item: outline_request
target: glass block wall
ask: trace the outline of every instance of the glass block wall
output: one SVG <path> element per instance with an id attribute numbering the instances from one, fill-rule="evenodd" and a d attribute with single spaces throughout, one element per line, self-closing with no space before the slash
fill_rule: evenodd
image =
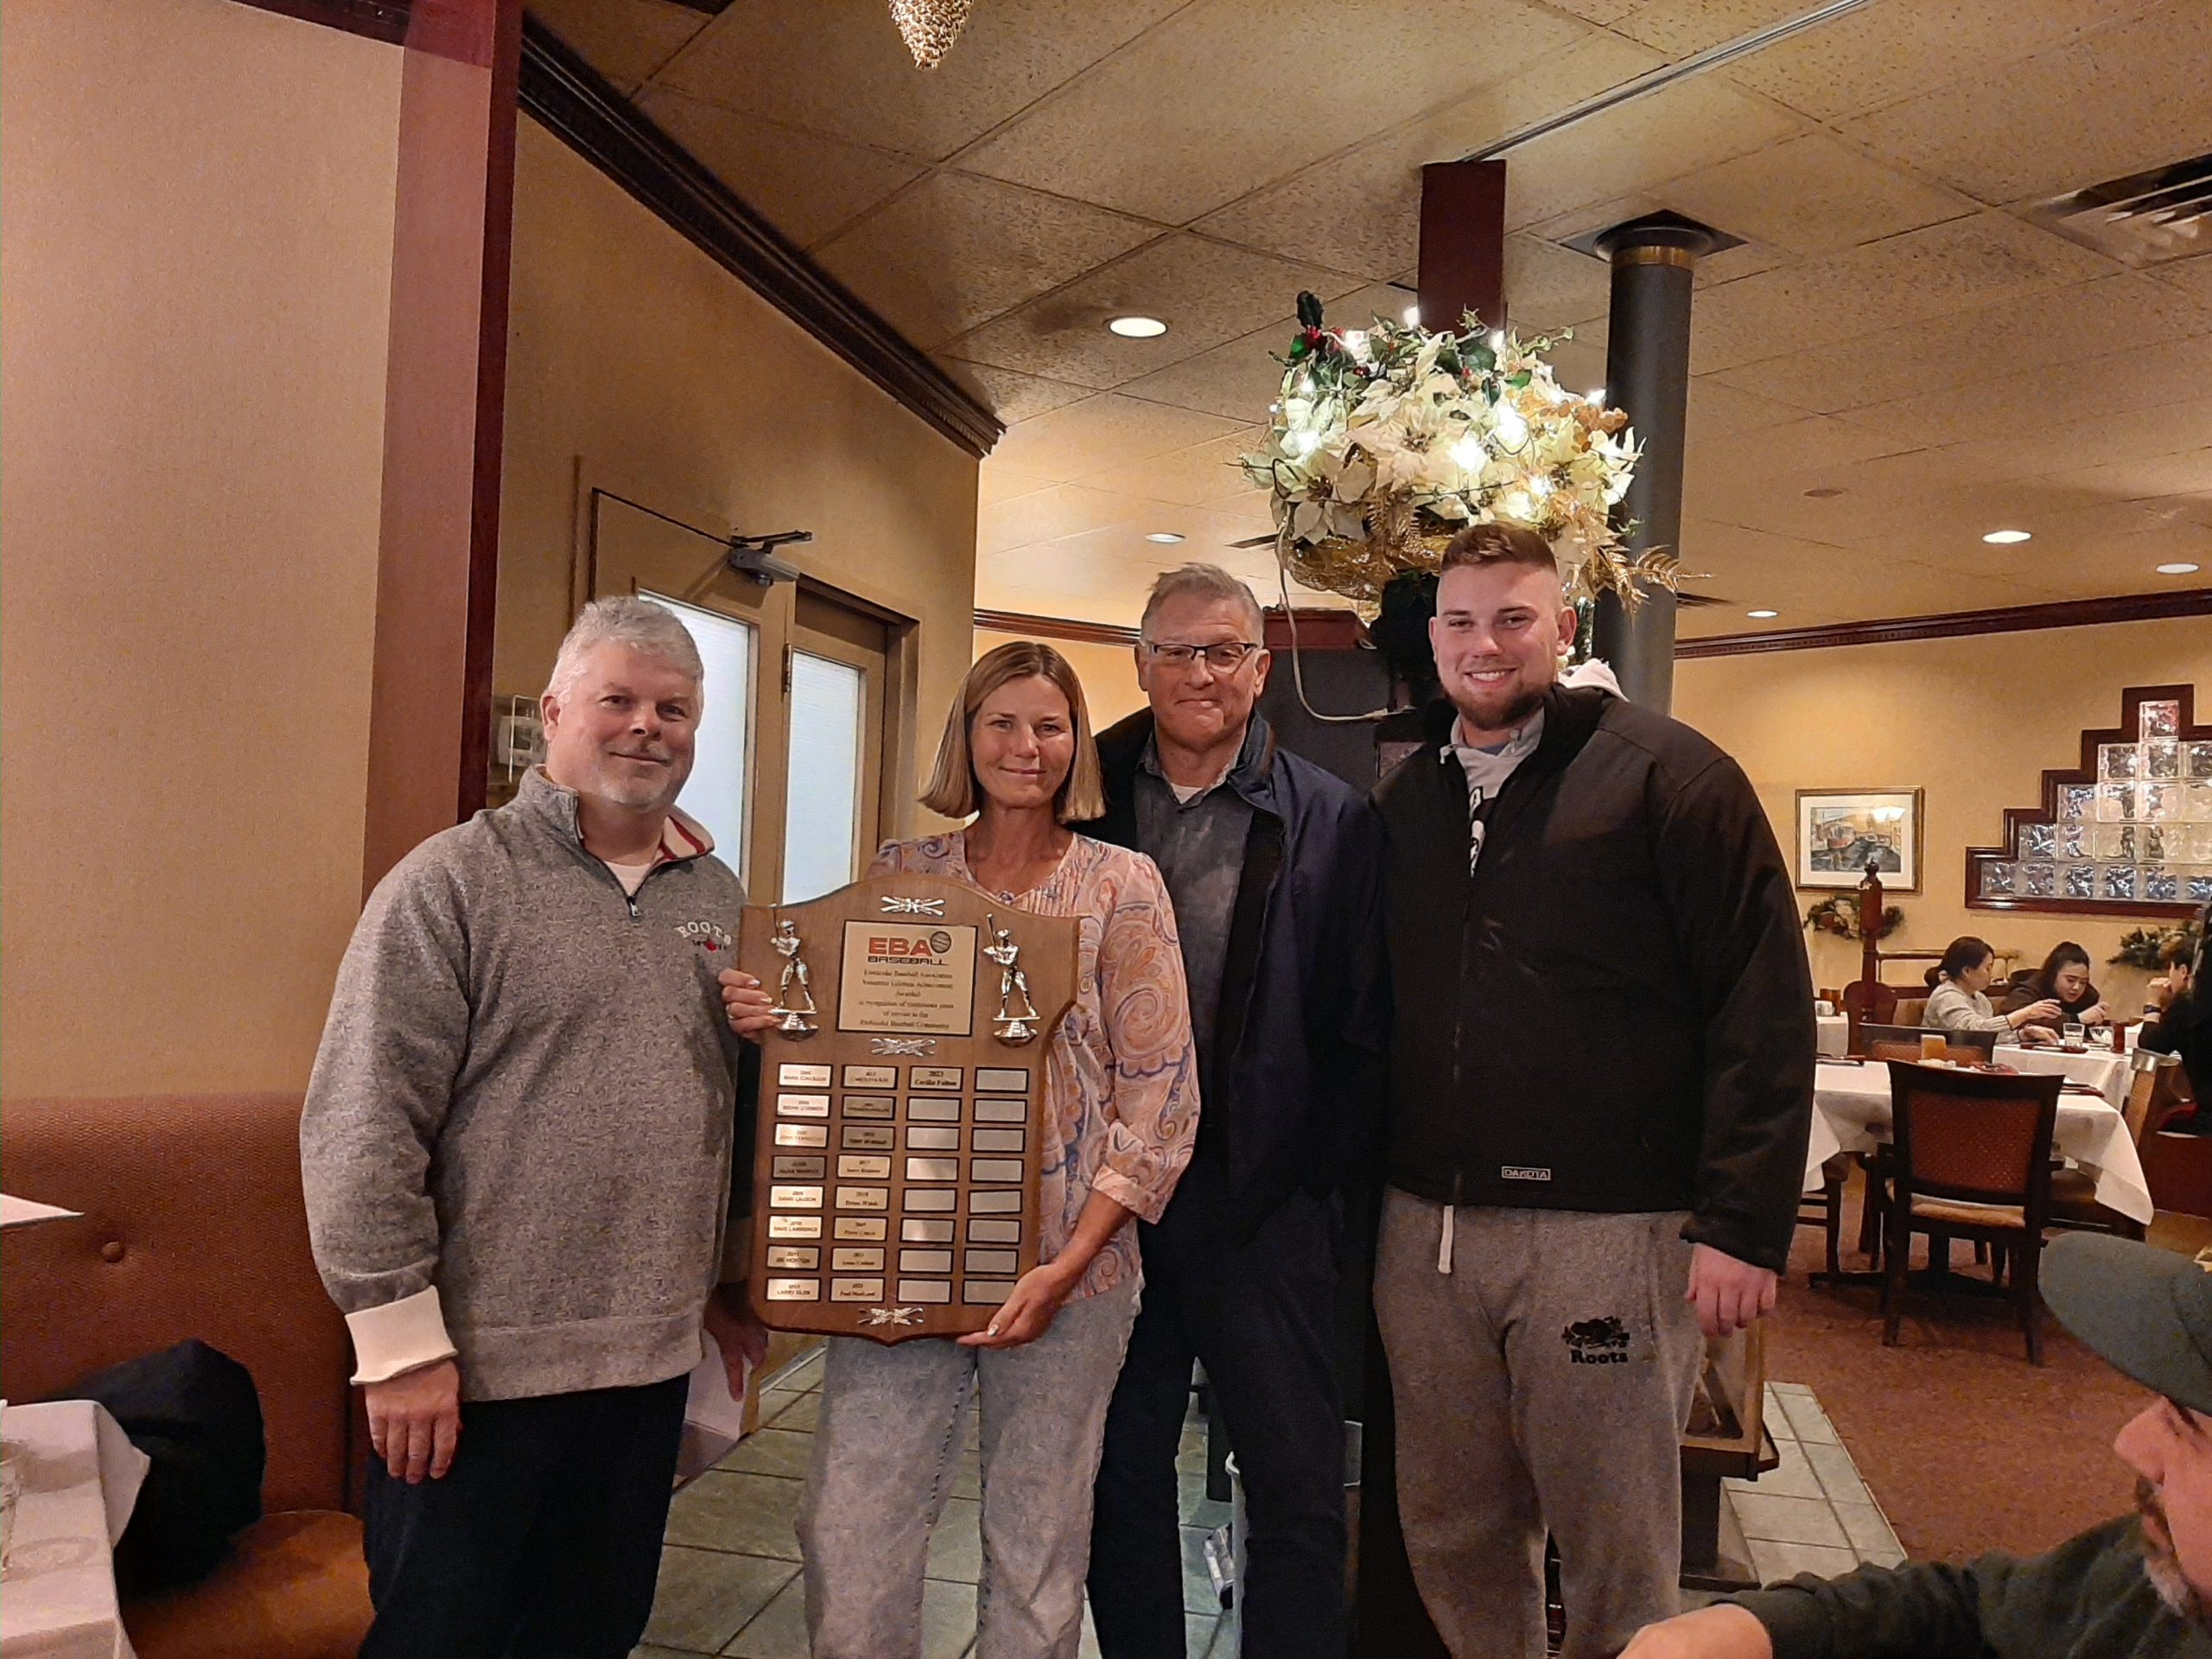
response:
<path id="1" fill-rule="evenodd" d="M 2059 784 L 2052 822 L 2024 823 L 2009 854 L 1978 854 L 1972 900 L 2060 900 L 2124 912 L 2134 906 L 2212 902 L 2212 741 L 2186 736 L 2180 702 L 2161 700 L 2141 702 L 2134 740 L 2097 746 L 2094 781 Z"/>

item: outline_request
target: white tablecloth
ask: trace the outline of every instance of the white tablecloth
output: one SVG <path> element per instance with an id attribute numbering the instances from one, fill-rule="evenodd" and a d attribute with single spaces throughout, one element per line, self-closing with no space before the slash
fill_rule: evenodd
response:
<path id="1" fill-rule="evenodd" d="M 2113 1053 L 2108 1048 L 2091 1047 L 2082 1053 L 2069 1053 L 2056 1048 L 2031 1048 L 2000 1044 L 1993 1057 L 1997 1063 L 2021 1071 L 2045 1075 L 2058 1073 L 2097 1090 L 2116 1109 L 2123 1103 L 2128 1080 L 2128 1055 Z"/>
<path id="2" fill-rule="evenodd" d="M 1843 1057 L 1848 1053 L 1848 1020 L 1846 1015 L 1816 1015 L 1817 1039 L 1817 1052 L 1823 1056 Z"/>
<path id="3" fill-rule="evenodd" d="M 119 1614 L 111 1552 L 129 1519 L 149 1464 L 105 1409 L 86 1400 L 7 1408 L 0 1428 L 8 1444 L 29 1453 L 0 1596 L 0 1657 L 16 1659 L 134 1659 Z"/>
<path id="4" fill-rule="evenodd" d="M 2061 1094 L 2055 1128 L 2054 1147 L 2093 1178 L 2098 1203 L 2147 1225 L 2155 1211 L 2135 1147 L 2119 1109 L 2101 1099 L 2078 1094 Z M 1853 1065 L 1823 1062 L 1817 1068 L 1815 1106 L 1805 1179 L 1808 1191 L 1820 1185 L 1821 1164 L 1840 1152 L 1864 1152 L 1889 1138 L 1891 1115 L 1890 1079 L 1886 1064 Z"/>

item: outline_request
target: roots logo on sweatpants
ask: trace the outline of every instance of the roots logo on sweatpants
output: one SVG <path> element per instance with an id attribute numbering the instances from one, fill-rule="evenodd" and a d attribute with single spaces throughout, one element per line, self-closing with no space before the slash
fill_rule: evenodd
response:
<path id="1" fill-rule="evenodd" d="M 1616 1364 L 1627 1363 L 1630 1335 L 1620 1319 L 1611 1316 L 1603 1316 L 1570 1324 L 1563 1330 L 1562 1338 L 1568 1348 L 1572 1364 Z"/>

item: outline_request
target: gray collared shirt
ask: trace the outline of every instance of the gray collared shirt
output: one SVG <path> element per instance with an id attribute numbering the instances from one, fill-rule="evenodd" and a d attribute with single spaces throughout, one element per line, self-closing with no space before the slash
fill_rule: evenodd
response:
<path id="1" fill-rule="evenodd" d="M 1202 1078 L 1209 1072 L 1229 937 L 1253 809 L 1231 784 L 1242 770 L 1256 766 L 1265 749 L 1266 734 L 1256 720 L 1250 724 L 1238 756 L 1221 778 L 1184 799 L 1163 775 L 1154 741 L 1147 740 L 1136 774 L 1134 793 L 1139 848 L 1159 866 L 1170 893 L 1185 968 Z"/>
<path id="2" fill-rule="evenodd" d="M 1528 721 L 1513 731 L 1503 743 L 1486 747 L 1466 743 L 1463 720 L 1454 720 L 1447 747 L 1459 761 L 1467 779 L 1471 823 L 1470 872 L 1479 861 L 1484 840 L 1484 825 L 1474 818 L 1487 800 L 1494 800 L 1508 779 L 1539 745 L 1544 725 L 1544 711 L 1540 708 Z"/>

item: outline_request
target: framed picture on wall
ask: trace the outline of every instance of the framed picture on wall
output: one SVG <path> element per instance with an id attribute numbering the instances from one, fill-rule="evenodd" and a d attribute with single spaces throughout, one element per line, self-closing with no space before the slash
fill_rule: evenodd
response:
<path id="1" fill-rule="evenodd" d="M 1795 880 L 1801 888 L 1855 889 L 1871 862 L 1888 892 L 1921 891 L 1923 790 L 1910 789 L 1799 790 L 1796 793 Z"/>

